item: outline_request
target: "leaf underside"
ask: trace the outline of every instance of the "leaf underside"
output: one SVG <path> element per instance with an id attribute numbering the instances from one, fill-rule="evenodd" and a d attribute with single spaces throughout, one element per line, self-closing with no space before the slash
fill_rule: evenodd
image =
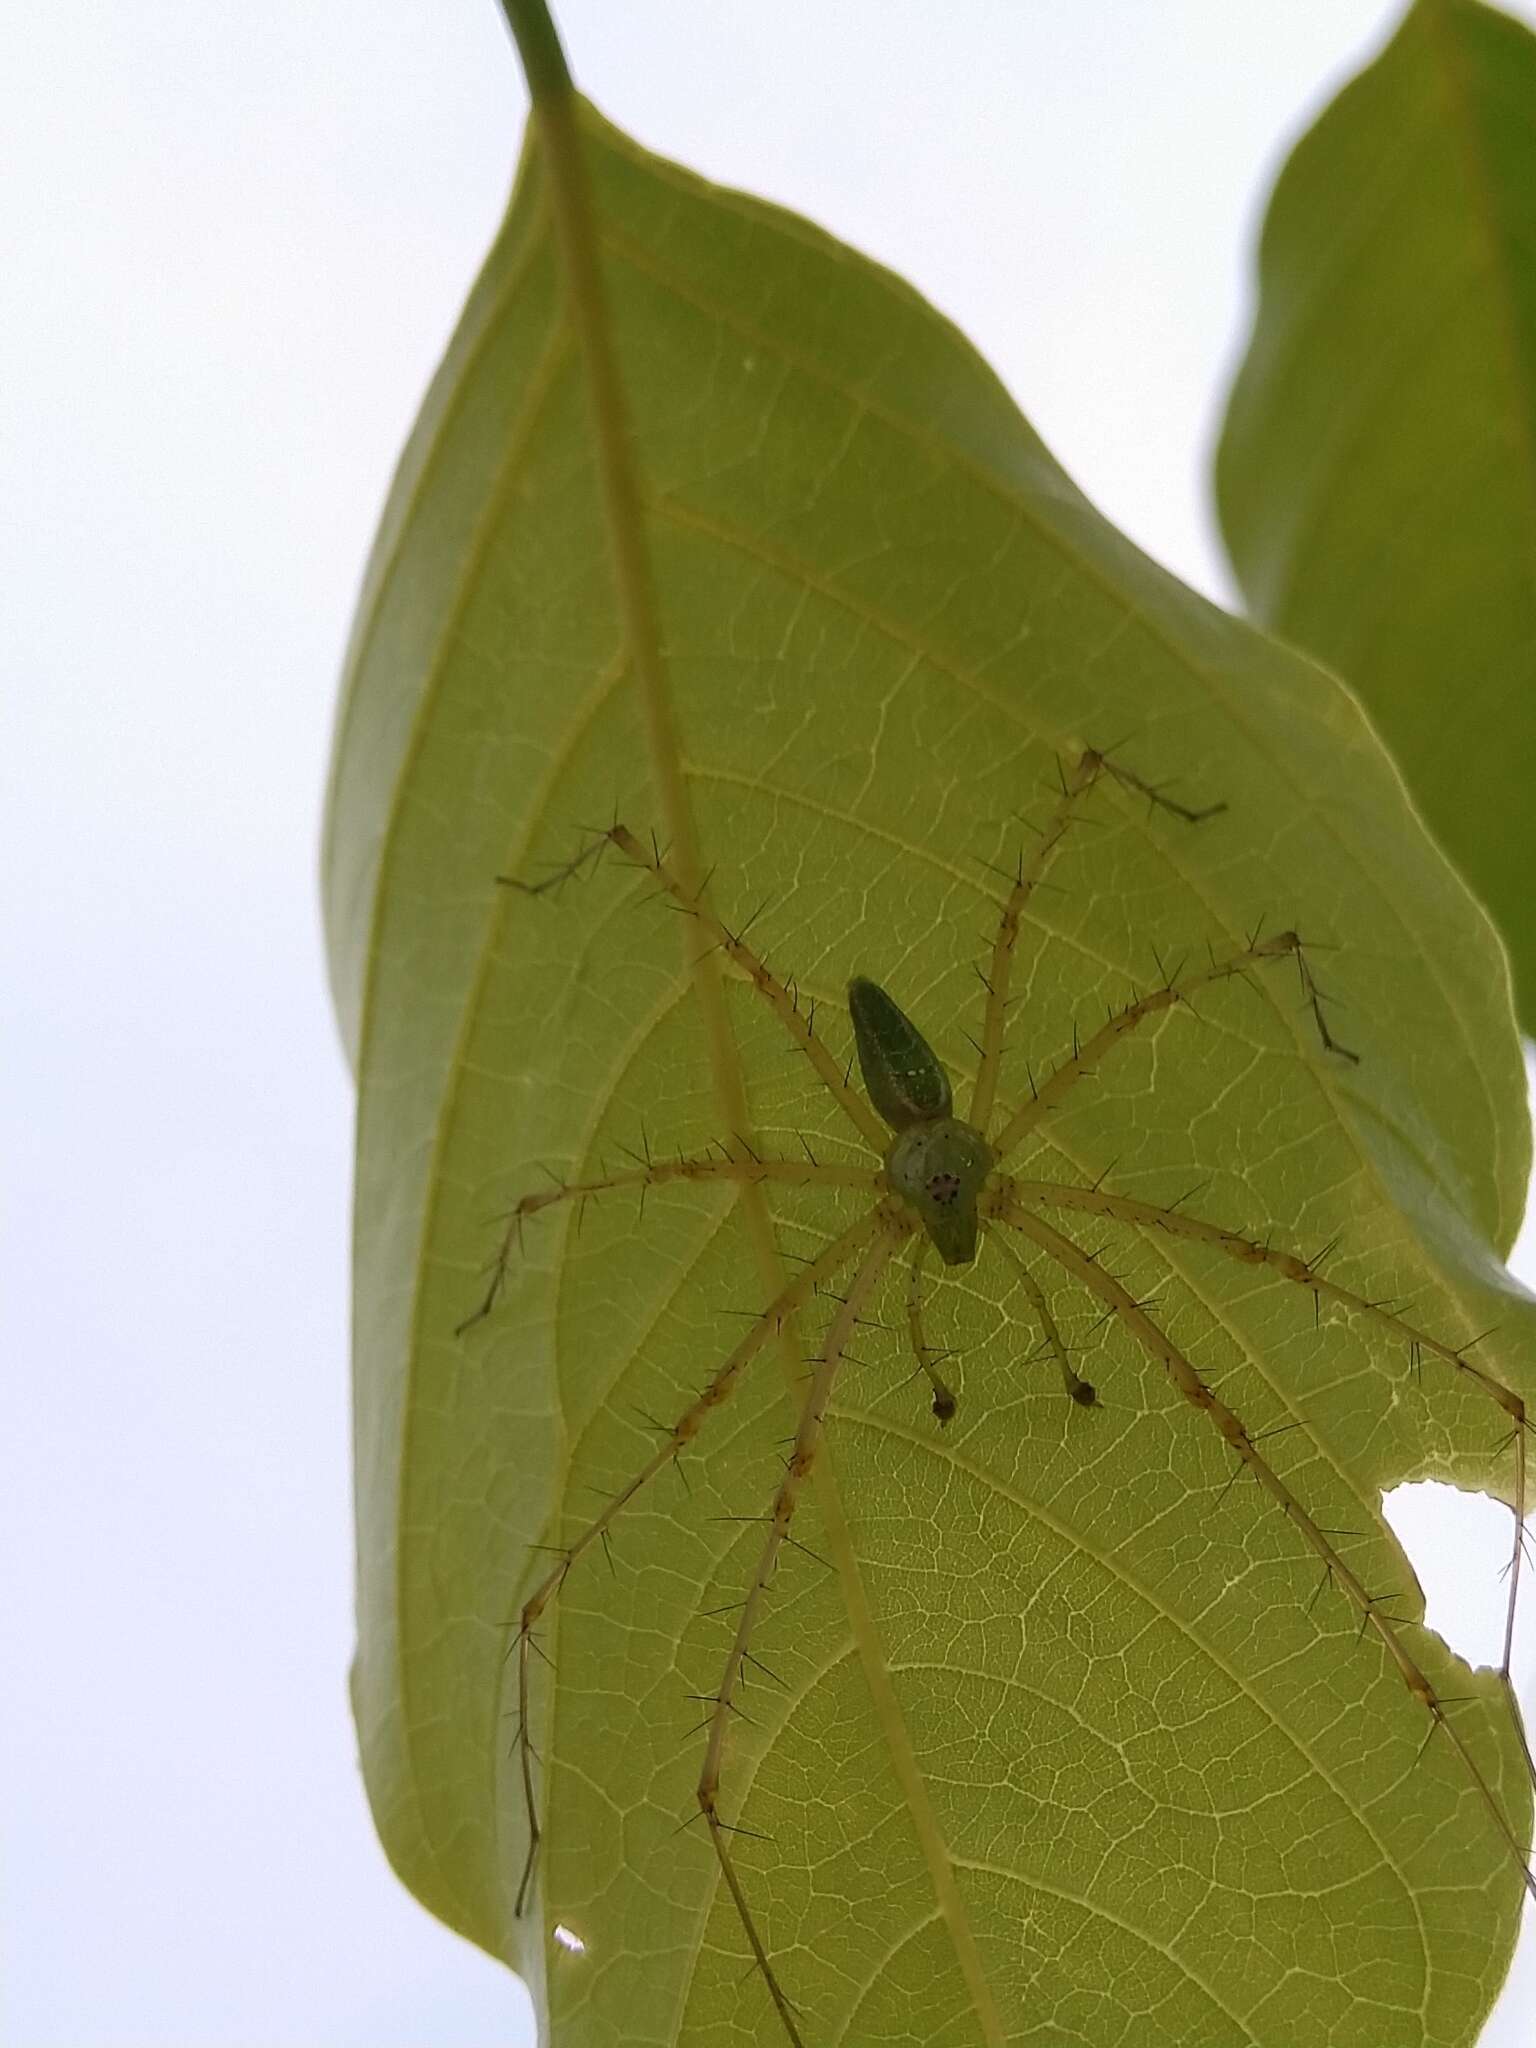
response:
<path id="1" fill-rule="evenodd" d="M 1494 914 L 1509 946 L 1524 1023 L 1536 1025 L 1536 810 L 1529 797 L 1536 775 L 1536 37 L 1506 16 L 1466 0 L 1419 0 L 1379 60 L 1347 87 L 1298 145 L 1277 183 L 1263 232 L 1256 328 L 1231 397 L 1217 466 L 1224 537 L 1254 616 L 1331 663 L 1359 692 L 1394 752 L 1430 825 Z"/>
<path id="2" fill-rule="evenodd" d="M 1360 1067 L 1324 1057 L 1293 978 L 1266 969 L 1148 1027 L 1060 1112 L 1019 1170 L 1169 1202 L 1203 1179 L 1200 1213 L 1308 1251 L 1343 1230 L 1334 1276 L 1368 1294 L 1410 1297 L 1424 1326 L 1456 1342 L 1498 1322 L 1478 1358 L 1531 1393 L 1529 1307 L 1501 1275 L 1528 1169 L 1522 1074 L 1497 942 L 1420 827 L 1357 708 L 1330 678 L 1207 606 L 1137 554 L 1076 493 L 967 343 L 904 285 L 804 223 L 653 159 L 590 113 L 583 120 L 604 274 L 633 425 L 681 772 L 717 908 L 795 980 L 841 1059 L 853 1051 L 840 998 L 856 972 L 888 987 L 967 1092 L 1002 887 L 1064 755 L 1122 740 L 1127 763 L 1226 814 L 1190 828 L 1106 787 L 1030 909 L 1017 958 L 1001 1100 L 1008 1106 L 1164 961 L 1233 949 L 1261 917 L 1337 946 L 1323 968 Z M 591 1178 L 625 1146 L 696 1152 L 727 1132 L 680 919 L 616 861 L 536 900 L 492 878 L 536 878 L 613 817 L 662 830 L 652 761 L 614 600 L 580 358 L 567 324 L 541 162 L 534 152 L 403 460 L 363 592 L 339 728 L 325 872 L 334 987 L 359 1076 L 355 1337 L 361 1629 L 353 1689 L 367 1783 L 386 1850 L 434 1912 L 527 1975 L 556 2044 L 778 2042 L 783 2037 L 693 1812 L 698 1716 L 759 1548 L 767 1511 L 802 1372 L 766 1355 L 677 1474 L 665 1472 L 575 1571 L 541 1632 L 535 1710 L 546 1840 L 536 1911 L 512 1915 L 527 1835 L 511 1749 L 509 1623 L 536 1576 L 655 1444 L 641 1413 L 670 1421 L 767 1299 L 736 1191 L 682 1186 L 535 1216 L 497 1312 L 458 1342 L 509 1206 L 548 1170 Z M 755 1651 L 774 1672 L 744 1695 L 723 1782 L 745 1884 L 809 2042 L 1468 2043 L 1505 1970 L 1517 1911 L 1517 1874 L 1455 1756 L 1403 1690 L 1311 1558 L 1158 1369 L 1049 1268 L 1040 1277 L 1101 1407 L 1069 1404 L 1010 1269 L 985 1250 L 930 1297 L 931 1341 L 958 1349 L 959 1417 L 940 1432 L 911 1373 L 894 1279 L 837 1387 L 814 1495 L 775 1586 Z M 1384 1486 L 1429 1474 L 1508 1495 L 1512 1466 L 1490 1403 L 1282 1283 L 1188 1246 L 1119 1240 L 1108 1255 L 1254 1430 L 1304 1422 L 1270 1446 L 1276 1467 L 1410 1621 L 1421 1602 L 1377 1507 Z M 856 1159 L 855 1135 L 751 988 L 727 978 L 724 998 L 760 1151 Z M 1406 1632 L 1518 1833 L 1529 1827 L 1520 1763 L 1493 1686 L 1413 1626 Z M 769 1198 L 784 1254 L 814 1252 L 860 1201 L 820 1191 Z"/>

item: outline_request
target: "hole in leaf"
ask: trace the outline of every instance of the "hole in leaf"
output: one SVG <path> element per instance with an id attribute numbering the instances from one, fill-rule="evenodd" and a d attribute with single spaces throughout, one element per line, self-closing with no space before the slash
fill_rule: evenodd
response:
<path id="1" fill-rule="evenodd" d="M 1507 1601 L 1507 1569 L 1512 1534 L 1509 1510 L 1487 1496 L 1428 1481 L 1400 1485 L 1383 1496 L 1384 1513 L 1408 1555 L 1426 1598 L 1426 1624 L 1470 1664 L 1496 1667 L 1501 1660 Z M 1532 1648 L 1528 1629 L 1517 1620 L 1515 1675 L 1529 1665 Z"/>

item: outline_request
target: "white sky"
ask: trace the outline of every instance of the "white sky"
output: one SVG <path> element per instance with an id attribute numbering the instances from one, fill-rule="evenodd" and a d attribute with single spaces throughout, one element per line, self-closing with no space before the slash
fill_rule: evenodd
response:
<path id="1" fill-rule="evenodd" d="M 0 327 L 0 421 L 8 483 L 0 530 L 0 796 L 12 825 L 2 937 L 11 1022 L 5 1355 L 17 1366 L 0 1511 L 7 1556 L 5 1977 L 0 2037 L 12 2048 L 512 2048 L 531 2037 L 519 1987 L 415 1906 L 386 1869 L 363 1806 L 344 1691 L 351 1632 L 346 1323 L 350 1092 L 324 996 L 315 882 L 318 809 L 336 673 L 360 569 L 396 453 L 501 209 L 522 119 L 522 92 L 494 0 L 211 0 L 51 1 L 0 23 L 0 218 L 8 257 Z M 1380 37 L 1396 11 L 1373 0 L 1161 0 L 850 0 L 747 8 L 708 0 L 568 0 L 559 12 L 576 73 L 603 109 L 657 149 L 800 209 L 903 272 L 971 333 L 1079 483 L 1142 544 L 1214 595 L 1225 589 L 1205 510 L 1204 465 L 1243 321 L 1255 214 L 1285 139 Z M 1441 1528 L 1433 1538 L 1463 1622 L 1469 1572 Z M 1474 1637 L 1460 1647 L 1491 1656 L 1498 1586 Z M 1525 2041 L 1509 1996 L 1488 2043 Z"/>

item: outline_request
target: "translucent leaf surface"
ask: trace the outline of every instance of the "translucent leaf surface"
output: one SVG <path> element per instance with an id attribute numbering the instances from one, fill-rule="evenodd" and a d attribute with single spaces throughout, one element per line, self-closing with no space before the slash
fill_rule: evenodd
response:
<path id="1" fill-rule="evenodd" d="M 704 184 L 584 117 L 603 274 L 633 425 L 657 644 L 637 651 L 619 616 L 583 358 L 569 325 L 545 171 L 535 151 L 402 463 L 363 593 L 340 718 L 325 873 L 336 1000 L 359 1072 L 355 1343 L 361 1634 L 353 1688 L 368 1790 L 390 1858 L 434 1912 L 527 1974 L 558 2045 L 781 2041 L 693 1808 L 701 1712 L 762 1539 L 768 1509 L 804 1366 L 766 1354 L 697 1445 L 614 1525 L 613 1562 L 585 1557 L 542 1630 L 535 1713 L 546 1842 L 534 1912 L 512 1912 L 527 1837 L 511 1735 L 510 1621 L 547 1559 L 636 1468 L 771 1294 L 771 1262 L 816 1250 L 857 1198 L 677 1186 L 535 1216 L 497 1311 L 458 1341 L 510 1204 L 549 1171 L 590 1177 L 627 1147 L 699 1151 L 745 1115 L 761 1153 L 853 1159 L 853 1133 L 762 1002 L 714 956 L 689 970 L 690 924 L 615 861 L 539 899 L 494 884 L 539 875 L 615 815 L 668 838 L 686 809 L 722 916 L 745 923 L 846 1058 L 845 982 L 872 974 L 913 1014 L 965 1092 L 1004 883 L 1065 757 L 1123 739 L 1126 764 L 1226 813 L 1192 828 L 1105 785 L 1027 915 L 1001 1092 L 1012 1103 L 1165 962 L 1233 949 L 1261 918 L 1319 940 L 1356 1066 L 1325 1054 L 1288 967 L 1226 984 L 1138 1032 L 1060 1110 L 1019 1170 L 1172 1203 L 1308 1251 L 1343 1230 L 1330 1274 L 1458 1342 L 1497 1322 L 1478 1359 L 1529 1390 L 1530 1314 L 1501 1273 L 1528 1171 L 1522 1078 L 1501 953 L 1345 691 L 1149 565 L 1084 503 L 965 341 L 902 284 L 792 216 Z M 932 1340 L 959 1350 L 960 1415 L 941 1432 L 912 1373 L 894 1283 L 837 1387 L 824 1456 L 760 1633 L 723 1784 L 746 1886 L 810 2043 L 1447 2043 L 1473 2040 L 1511 1944 L 1519 1874 L 1466 1770 L 1292 1529 L 1155 1365 L 1058 1273 L 1048 1296 L 1101 1407 L 1067 1403 L 1012 1270 L 985 1251 L 930 1299 Z M 1378 1514 L 1380 1489 L 1425 1474 L 1510 1493 L 1504 1417 L 1461 1378 L 1276 1278 L 1192 1244 L 1119 1235 L 1106 1255 L 1258 1434 L 1277 1467 L 1393 1610 L 1513 1830 L 1529 1826 L 1521 1762 L 1491 1674 L 1469 1674 L 1418 1627 L 1414 1580 Z M 641 659 L 664 678 L 664 718 L 640 697 Z M 796 1339 L 814 1353 L 827 1316 L 820 1304 Z"/>
<path id="2" fill-rule="evenodd" d="M 1530 798 L 1536 771 L 1536 38 L 1505 16 L 1465 0 L 1419 0 L 1379 60 L 1347 87 L 1297 147 L 1277 183 L 1263 232 L 1256 327 L 1231 399 L 1217 469 L 1223 531 L 1254 615 L 1332 663 L 1363 696 L 1433 828 L 1497 917 L 1509 944 L 1526 1028 L 1536 1024 L 1536 809 Z"/>

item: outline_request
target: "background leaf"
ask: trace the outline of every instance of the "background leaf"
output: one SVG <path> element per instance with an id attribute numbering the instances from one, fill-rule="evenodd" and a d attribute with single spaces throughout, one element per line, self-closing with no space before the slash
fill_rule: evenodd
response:
<path id="1" fill-rule="evenodd" d="M 793 217 L 704 185 L 589 117 L 584 133 L 615 339 L 632 413 L 670 716 L 670 754 L 636 697 L 636 652 L 617 612 L 582 364 L 567 322 L 544 169 L 535 152 L 402 463 L 360 606 L 338 734 L 326 867 L 334 985 L 360 1078 L 356 1323 L 360 1640 L 353 1687 L 370 1798 L 395 1866 L 433 1910 L 531 1977 L 559 2043 L 776 2041 L 776 2022 L 689 1814 L 700 1745 L 682 1737 L 725 1651 L 717 1607 L 741 1595 L 762 1531 L 718 1519 L 767 1507 L 792 1389 L 768 1366 L 738 1393 L 690 1464 L 691 1494 L 660 1482 L 617 1528 L 615 1573 L 589 1560 L 559 1602 L 539 1716 L 548 1831 L 541 1916 L 513 1919 L 524 1819 L 508 1748 L 507 1624 L 538 1568 L 527 1546 L 571 1536 L 653 1442 L 636 1410 L 675 1414 L 765 1298 L 744 1203 L 688 1189 L 541 1218 L 496 1317 L 457 1343 L 505 1210 L 538 1171 L 587 1172 L 622 1143 L 694 1150 L 722 1132 L 721 1070 L 673 919 L 616 865 L 550 899 L 495 889 L 496 874 L 537 875 L 616 810 L 643 832 L 680 788 L 727 917 L 768 904 L 753 936 L 833 1018 L 850 972 L 877 974 L 963 1075 L 999 885 L 1059 753 L 1132 734 L 1126 759 L 1229 813 L 1194 832 L 1106 793 L 1029 920 L 1005 1087 L 1016 1095 L 1163 954 L 1233 945 L 1265 913 L 1329 940 L 1358 1070 L 1323 1058 L 1291 982 L 1236 984 L 1142 1037 L 1052 1124 L 1037 1170 L 1168 1201 L 1205 1175 L 1204 1212 L 1311 1248 L 1348 1225 L 1336 1277 L 1375 1293 L 1414 1293 L 1426 1325 L 1462 1337 L 1502 1319 L 1485 1362 L 1530 1388 L 1528 1310 L 1501 1273 L 1528 1172 L 1521 1071 L 1497 942 L 1408 809 L 1395 773 L 1344 691 L 1146 563 L 1074 491 L 965 341 L 901 284 Z M 1052 1297 L 1104 1392 L 1101 1412 L 1066 1404 L 1007 1272 L 985 1258 L 937 1295 L 930 1316 L 963 1351 L 961 1416 L 939 1436 L 896 1339 L 873 1330 L 841 1384 L 804 1541 L 832 1561 L 785 1568 L 758 1648 L 788 1689 L 757 1688 L 730 1755 L 725 1810 L 772 1839 L 742 1844 L 746 1880 L 812 2040 L 994 2042 L 1030 2036 L 1172 2042 L 1469 2041 L 1513 1939 L 1516 1875 L 1454 1757 L 1409 1700 L 1288 1532 L 1163 1379 L 1062 1287 Z M 1508 1492 L 1493 1410 L 1275 1285 L 1183 1249 L 1119 1256 L 1254 1429 L 1305 1419 L 1275 1458 L 1321 1522 L 1363 1531 L 1351 1554 L 1369 1584 L 1418 1593 L 1377 1508 L 1382 1486 L 1428 1474 Z M 727 1058 L 764 1149 L 841 1145 L 833 1112 L 747 988 L 726 984 Z M 1520 1831 L 1529 1806 L 1494 1684 L 1409 1632 Z M 773 1204 L 783 1249 L 803 1253 L 834 1221 L 827 1198 Z"/>
<path id="2" fill-rule="evenodd" d="M 1493 911 L 1509 945 L 1526 1027 L 1536 1022 L 1536 809 L 1530 798 L 1536 771 L 1536 41 L 1524 26 L 1469 0 L 1418 0 L 1379 60 L 1348 86 L 1296 148 L 1276 184 L 1260 244 L 1260 300 L 1250 347 L 1232 394 L 1216 467 L 1222 528 L 1253 615 L 1332 663 L 1364 697 L 1432 827 Z"/>

